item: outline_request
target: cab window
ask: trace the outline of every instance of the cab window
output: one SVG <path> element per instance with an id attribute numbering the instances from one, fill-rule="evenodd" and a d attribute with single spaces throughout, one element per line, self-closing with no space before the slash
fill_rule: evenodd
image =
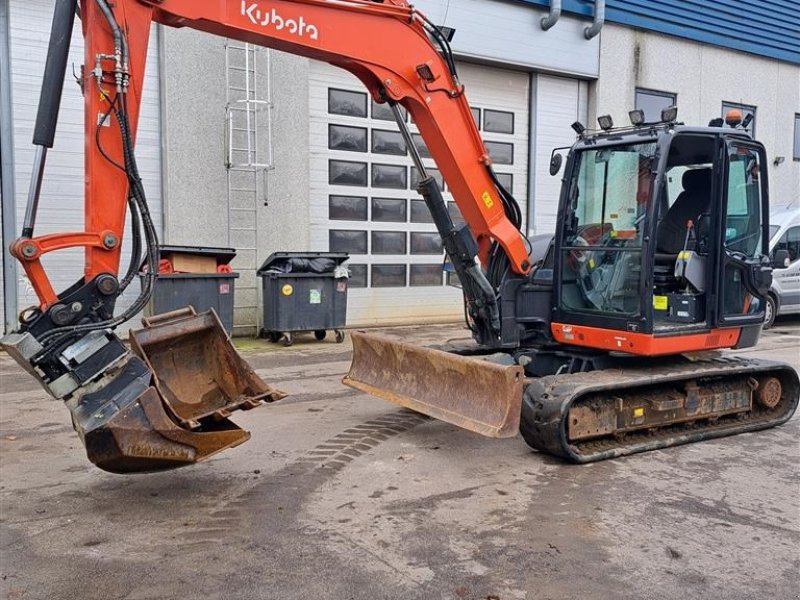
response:
<path id="1" fill-rule="evenodd" d="M 759 155 L 754 149 L 743 147 L 734 147 L 729 156 L 729 166 L 724 244 L 727 250 L 741 253 L 748 257 L 755 257 L 761 249 L 761 238 L 762 230 L 761 213 L 762 209 Z"/>

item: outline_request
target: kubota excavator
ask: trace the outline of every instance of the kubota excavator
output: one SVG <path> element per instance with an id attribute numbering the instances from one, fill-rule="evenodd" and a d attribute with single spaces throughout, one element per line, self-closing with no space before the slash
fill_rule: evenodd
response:
<path id="1" fill-rule="evenodd" d="M 130 350 L 112 331 L 146 305 L 157 273 L 158 243 L 136 164 L 134 148 L 151 23 L 195 29 L 320 60 L 348 70 L 362 81 L 377 102 L 390 104 L 420 176 L 419 187 L 462 286 L 468 325 L 477 344 L 454 352 L 420 348 L 355 331 L 353 364 L 345 383 L 401 405 L 495 438 L 522 434 L 528 445 L 578 463 L 773 426 L 792 417 L 800 392 L 797 372 L 783 364 L 708 353 L 716 349 L 752 347 L 759 339 L 772 269 L 767 256 L 768 187 L 765 149 L 740 127 L 679 125 L 672 110 L 651 124 L 634 110 L 630 127 L 614 128 L 609 118 L 600 119 L 601 131 L 590 133 L 576 122 L 577 140 L 567 155 L 555 238 L 528 240 L 523 233 L 520 206 L 498 180 L 474 122 L 445 32 L 403 0 L 57 0 L 34 140 L 37 150 L 22 236 L 11 245 L 41 303 L 21 313 L 19 330 L 3 338 L 2 346 L 56 398 L 64 398 L 92 463 L 112 472 L 154 471 L 190 464 L 245 441 L 250 435 L 229 421 L 230 413 L 282 398 L 284 394 L 264 383 L 238 356 L 213 312 L 196 316 L 190 309 L 145 320 L 144 330 L 130 332 Z M 79 79 L 85 101 L 86 231 L 33 236 L 47 149 L 52 147 L 74 15 L 79 14 L 85 41 L 85 62 Z M 85 277 L 61 293 L 54 292 L 40 260 L 48 253 L 70 247 L 85 247 Z M 428 176 L 399 108 L 408 110 L 453 194 L 467 225 L 455 227 L 434 177 Z M 143 257 L 148 267 L 139 298 L 115 317 L 115 301 L 134 278 Z M 133 251 L 127 272 L 120 274 L 121 238 L 127 211 L 133 227 Z M 554 154 L 550 172 L 559 172 L 561 155 Z"/>

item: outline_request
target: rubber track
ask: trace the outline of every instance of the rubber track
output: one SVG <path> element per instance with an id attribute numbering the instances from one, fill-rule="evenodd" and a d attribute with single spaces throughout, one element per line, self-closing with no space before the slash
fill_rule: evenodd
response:
<path id="1" fill-rule="evenodd" d="M 716 357 L 692 362 L 679 359 L 671 359 L 649 368 L 613 369 L 568 375 L 558 375 L 529 380 L 523 399 L 520 431 L 524 439 L 531 447 L 576 463 L 585 463 L 683 444 L 769 428 L 784 423 L 795 413 L 800 397 L 800 380 L 796 371 L 786 364 L 756 359 Z M 607 392 L 609 399 L 622 394 L 624 390 L 671 384 L 694 379 L 704 380 L 736 375 L 745 376 L 774 376 L 780 379 L 783 389 L 781 401 L 775 409 L 767 410 L 759 407 L 744 415 L 728 415 L 713 421 L 707 419 L 625 434 L 622 438 L 608 437 L 571 443 L 567 439 L 567 416 L 573 405 L 599 392 Z"/>

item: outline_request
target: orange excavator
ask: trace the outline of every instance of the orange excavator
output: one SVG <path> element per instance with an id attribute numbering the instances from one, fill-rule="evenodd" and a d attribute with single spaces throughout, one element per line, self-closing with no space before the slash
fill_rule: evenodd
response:
<path id="1" fill-rule="evenodd" d="M 693 128 L 677 123 L 675 110 L 666 110 L 658 122 L 645 122 L 642 112 L 632 111 L 630 127 L 615 128 L 609 116 L 599 119 L 601 130 L 590 132 L 575 122 L 576 142 L 565 155 L 553 152 L 551 174 L 564 170 L 556 236 L 529 240 L 523 233 L 520 206 L 498 179 L 473 118 L 449 43 L 449 34 L 402 0 L 57 0 L 34 139 L 37 150 L 22 236 L 11 245 L 40 301 L 20 314 L 20 329 L 2 339 L 2 346 L 55 397 L 64 399 L 91 461 L 101 468 L 119 473 L 169 469 L 193 463 L 247 440 L 249 435 L 230 421 L 231 413 L 281 399 L 285 395 L 262 381 L 237 354 L 213 312 L 198 315 L 189 309 L 144 320 L 145 329 L 131 332 L 128 348 L 113 331 L 145 306 L 157 278 L 158 245 L 134 151 L 151 23 L 191 28 L 327 62 L 355 74 L 378 102 L 390 105 L 420 176 L 419 188 L 463 290 L 466 319 L 476 344 L 445 351 L 418 347 L 355 331 L 353 365 L 344 383 L 401 405 L 494 438 L 521 434 L 530 446 L 578 463 L 775 426 L 791 418 L 800 397 L 798 375 L 789 365 L 718 354 L 715 349 L 753 347 L 759 338 L 772 265 L 767 257 L 768 209 L 767 161 L 764 147 L 749 136 L 740 118 Z M 47 150 L 52 147 L 71 31 L 78 14 L 85 39 L 85 60 L 79 80 L 85 100 L 85 232 L 34 236 L 34 227 Z M 47 253 L 73 247 L 85 248 L 85 274 L 74 286 L 56 294 L 41 263 Z M 456 228 L 435 179 L 428 174 L 399 110 L 409 111 L 467 223 Z M 114 304 L 144 261 L 147 267 L 139 297 L 117 315 Z M 127 271 L 120 273 L 122 235 L 127 213 L 131 216 L 133 251 Z"/>

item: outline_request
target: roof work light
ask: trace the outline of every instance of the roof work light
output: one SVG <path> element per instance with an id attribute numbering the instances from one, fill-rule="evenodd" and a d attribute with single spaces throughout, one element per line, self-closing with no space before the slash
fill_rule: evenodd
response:
<path id="1" fill-rule="evenodd" d="M 661 112 L 661 121 L 670 123 L 677 120 L 677 105 L 673 105 L 663 109 Z"/>
<path id="2" fill-rule="evenodd" d="M 613 118 L 609 115 L 603 115 L 597 118 L 599 126 L 600 124 L 601 129 L 605 131 L 610 130 L 613 126 Z"/>
<path id="3" fill-rule="evenodd" d="M 639 109 L 629 111 L 629 116 L 632 126 L 639 126 L 643 124 L 645 120 L 644 110 L 640 109 Z"/>

